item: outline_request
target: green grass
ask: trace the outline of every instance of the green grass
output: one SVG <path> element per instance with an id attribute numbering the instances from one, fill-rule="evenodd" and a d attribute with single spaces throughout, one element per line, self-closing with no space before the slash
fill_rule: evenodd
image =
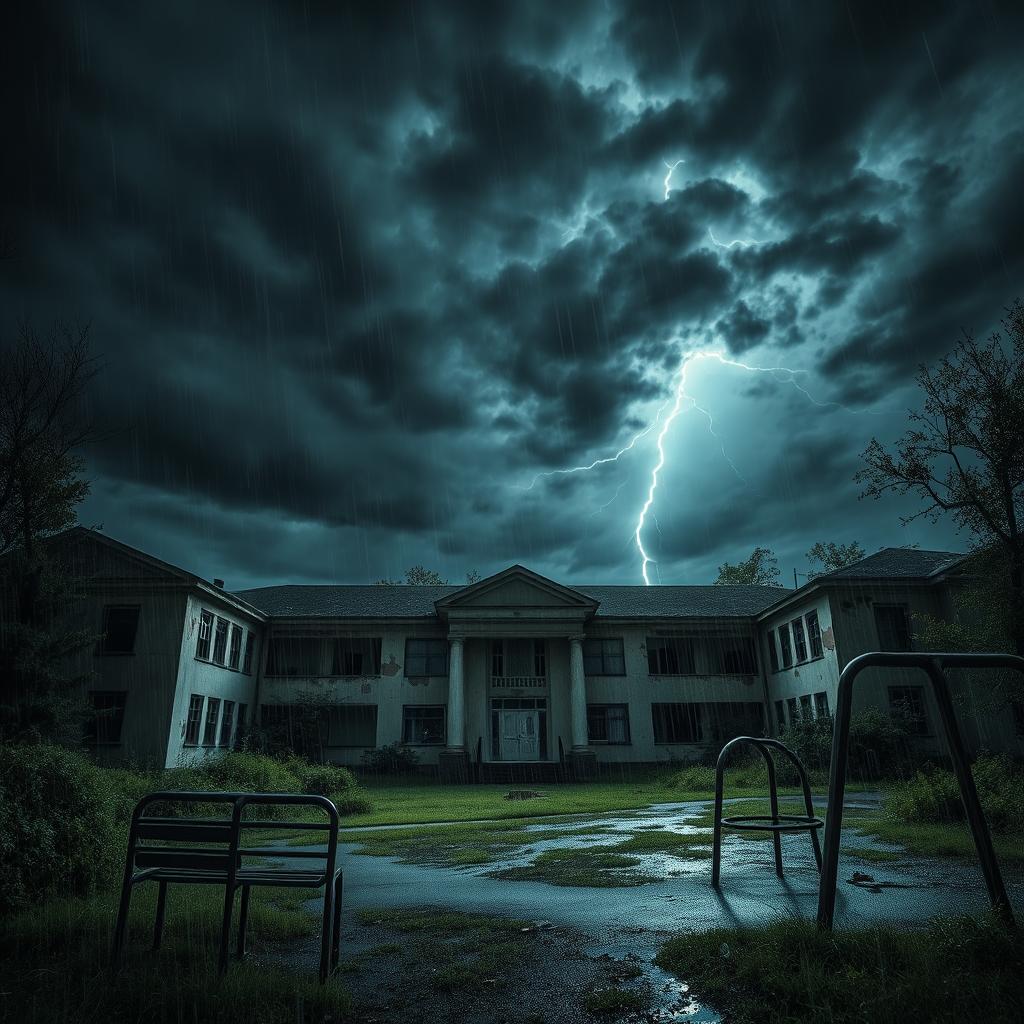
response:
<path id="1" fill-rule="evenodd" d="M 493 878 L 521 881 L 525 880 L 542 881 L 559 886 L 603 888 L 637 886 L 660 880 L 637 870 L 642 862 L 638 858 L 600 848 L 553 849 L 539 854 L 530 865 L 506 868 L 487 873 Z"/>
<path id="2" fill-rule="evenodd" d="M 662 852 L 670 853 L 689 859 L 702 859 L 711 857 L 711 847 L 712 837 L 710 831 L 703 831 L 698 834 L 681 834 L 665 830 L 647 830 L 638 832 L 624 841 L 605 848 L 618 853 L 629 853 L 648 854 Z"/>
<path id="3" fill-rule="evenodd" d="M 902 845 L 909 853 L 924 856 L 959 858 L 977 860 L 977 852 L 969 828 L 961 823 L 944 824 L 904 822 L 883 814 L 859 816 L 849 823 L 861 834 L 870 836 L 885 842 Z M 1002 863 L 1024 863 L 1024 836 L 1004 835 L 993 833 L 992 838 L 997 855 Z M 844 815 L 844 824 L 847 819 L 847 811 Z"/>
<path id="4" fill-rule="evenodd" d="M 361 779 L 363 789 L 373 805 L 373 811 L 353 814 L 344 820 L 350 826 L 456 822 L 599 813 L 642 808 L 654 803 L 709 799 L 713 797 L 712 790 L 681 790 L 670 781 L 670 769 L 640 773 L 622 780 L 575 783 L 537 784 L 536 789 L 543 794 L 542 798 L 520 801 L 503 799 L 514 785 L 476 785 L 454 786 L 413 778 Z M 766 783 L 755 768 L 735 768 L 726 771 L 726 790 L 729 797 L 758 796 L 765 792 Z M 795 788 L 780 787 L 779 793 L 798 793 Z"/>
<path id="5" fill-rule="evenodd" d="M 991 1024 L 1024 1020 L 1024 942 L 1019 933 L 1004 932 L 994 921 L 952 918 L 935 921 L 922 931 L 902 931 L 884 926 L 849 931 L 821 932 L 811 923 L 790 921 L 759 928 L 725 929 L 679 936 L 664 944 L 655 962 L 688 983 L 692 992 L 734 1024 L 780 1024 L 799 1021 L 814 1024 L 903 1024 L 907 1021 L 948 1022 L 982 1021 Z"/>
<path id="6" fill-rule="evenodd" d="M 584 999 L 584 1007 L 589 1013 L 600 1016 L 619 1016 L 640 1013 L 645 1005 L 645 1001 L 638 991 L 615 988 L 606 988 L 589 993 Z"/>
<path id="7" fill-rule="evenodd" d="M 223 892 L 215 887 L 170 886 L 163 946 L 159 953 L 150 952 L 151 927 L 155 905 L 155 886 L 140 886 L 133 897 L 130 933 L 117 974 L 108 971 L 108 957 L 116 908 L 115 893 L 88 899 L 56 900 L 29 911 L 7 917 L 0 926 L 0 960 L 3 966 L 3 1019 L 17 1020 L 19 1024 L 140 1020 L 171 1024 L 186 1020 L 252 1024 L 268 1024 L 300 1014 L 309 1022 L 336 1020 L 346 1012 L 350 999 L 338 979 L 320 987 L 314 971 L 235 962 L 224 979 L 218 978 L 216 969 Z M 301 904 L 315 894 L 307 890 L 255 889 L 250 907 L 249 946 L 254 952 L 309 935 L 317 925 Z"/>

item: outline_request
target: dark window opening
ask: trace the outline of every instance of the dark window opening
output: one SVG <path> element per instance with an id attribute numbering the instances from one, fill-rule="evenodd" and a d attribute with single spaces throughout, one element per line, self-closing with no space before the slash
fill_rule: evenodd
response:
<path id="1" fill-rule="evenodd" d="M 219 745 L 225 747 L 231 748 L 232 730 L 234 724 L 235 702 L 225 699 L 221 721 Z"/>
<path id="2" fill-rule="evenodd" d="M 888 691 L 890 707 L 894 714 L 902 717 L 906 723 L 910 733 L 920 736 L 927 736 L 931 734 L 927 715 L 923 686 L 889 686 Z"/>
<path id="3" fill-rule="evenodd" d="M 267 658 L 266 675 L 271 676 L 318 676 L 322 674 L 321 665 L 323 646 L 323 641 L 319 638 L 289 637 L 275 637 L 270 639 Z"/>
<path id="4" fill-rule="evenodd" d="M 124 691 L 91 691 L 88 695 L 92 713 L 86 723 L 85 743 L 99 745 L 120 743 L 127 695 Z"/>
<path id="5" fill-rule="evenodd" d="M 227 646 L 228 629 L 229 625 L 228 621 L 218 616 L 216 620 L 212 658 L 213 662 L 224 666 Z"/>
<path id="6" fill-rule="evenodd" d="M 695 674 L 694 639 L 689 637 L 647 637 L 646 641 L 649 675 L 682 675 Z"/>
<path id="7" fill-rule="evenodd" d="M 140 606 L 106 606 L 103 610 L 102 636 L 99 643 L 99 653 L 105 655 L 133 654 L 134 650 L 140 611 Z"/>
<path id="8" fill-rule="evenodd" d="M 748 637 L 728 638 L 719 638 L 711 637 L 707 642 L 710 674 L 747 675 L 756 673 L 756 657 L 753 641 Z"/>
<path id="9" fill-rule="evenodd" d="M 210 697 L 207 702 L 207 706 L 205 726 L 203 741 L 203 746 L 216 746 L 217 740 L 217 731 L 221 699 Z"/>
<path id="10" fill-rule="evenodd" d="M 356 676 L 380 675 L 381 661 L 382 638 L 336 638 L 333 646 L 331 675 Z"/>
<path id="11" fill-rule="evenodd" d="M 702 741 L 703 732 L 699 705 L 692 703 L 652 703 L 652 720 L 655 743 L 692 743 Z"/>
<path id="12" fill-rule="evenodd" d="M 879 651 L 911 651 L 911 637 L 908 611 L 905 605 L 874 604 L 873 609 L 879 644 Z"/>
<path id="13" fill-rule="evenodd" d="M 232 669 L 238 669 L 240 660 L 241 650 L 242 627 L 232 624 L 231 626 L 229 650 L 229 667 Z"/>
<path id="14" fill-rule="evenodd" d="M 628 706 L 624 704 L 587 704 L 588 742 L 614 745 L 630 744 Z"/>
<path id="15" fill-rule="evenodd" d="M 251 631 L 247 631 L 244 649 L 243 661 L 243 665 L 242 669 L 245 674 L 251 674 L 252 670 L 254 639 L 254 635 Z"/>
<path id="16" fill-rule="evenodd" d="M 193 746 L 198 744 L 202 717 L 203 706 L 205 698 L 200 695 L 191 695 L 187 716 L 184 741 L 185 745 Z"/>
<path id="17" fill-rule="evenodd" d="M 814 694 L 815 713 L 817 717 L 828 717 L 830 713 L 827 692 L 819 692 Z"/>
<path id="18" fill-rule="evenodd" d="M 819 658 L 823 656 L 823 649 L 819 622 L 817 612 L 813 611 L 805 615 L 805 619 L 807 630 L 807 634 L 812 658 Z"/>
<path id="19" fill-rule="evenodd" d="M 607 639 L 595 638 L 583 640 L 583 651 L 584 671 L 586 676 L 613 675 L 625 675 L 623 639 L 619 638 Z"/>
<path id="20" fill-rule="evenodd" d="M 793 656 L 788 625 L 783 625 L 778 628 L 778 633 L 781 649 L 783 668 L 790 668 L 793 664 Z"/>
<path id="21" fill-rule="evenodd" d="M 404 706 L 403 711 L 403 723 L 402 742 L 406 744 L 421 745 L 439 745 L 445 742 L 445 706 Z"/>
<path id="22" fill-rule="evenodd" d="M 766 638 L 770 664 L 772 672 L 778 672 L 780 668 L 778 653 L 775 641 L 775 636 L 774 631 L 768 631 Z"/>
<path id="23" fill-rule="evenodd" d="M 213 615 L 210 611 L 202 610 L 200 619 L 199 632 L 197 642 L 196 657 L 203 660 L 209 660 L 211 647 Z"/>
<path id="24" fill-rule="evenodd" d="M 806 640 L 805 641 L 803 621 L 799 618 L 791 621 L 792 634 L 797 663 L 805 662 L 808 658 Z"/>

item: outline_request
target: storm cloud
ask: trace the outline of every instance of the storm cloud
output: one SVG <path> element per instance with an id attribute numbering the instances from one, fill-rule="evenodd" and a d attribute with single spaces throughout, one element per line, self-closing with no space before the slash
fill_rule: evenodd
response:
<path id="1" fill-rule="evenodd" d="M 900 527 L 900 502 L 859 504 L 852 476 L 867 440 L 901 433 L 917 367 L 951 349 L 962 326 L 988 334 L 1024 281 L 1024 134 L 1019 126 L 1024 18 L 1013 4 L 607 3 L 403 4 L 239 3 L 146 6 L 111 2 L 10 6 L 0 35 L 7 156 L 0 163 L 2 225 L 12 256 L 0 263 L 0 331 L 11 340 L 20 321 L 86 320 L 104 367 L 91 398 L 109 433 L 86 453 L 92 489 L 81 519 L 170 561 L 238 587 L 286 581 L 366 582 L 422 562 L 455 580 L 517 561 L 567 582 L 639 582 L 641 568 L 633 537 L 662 434 L 666 459 L 643 538 L 661 582 L 701 583 L 760 543 L 775 548 L 788 575 L 815 540 L 946 547 L 966 544 L 943 526 Z M 757 369 L 699 361 L 688 368 L 688 394 L 671 419 L 682 360 L 708 349 Z"/>

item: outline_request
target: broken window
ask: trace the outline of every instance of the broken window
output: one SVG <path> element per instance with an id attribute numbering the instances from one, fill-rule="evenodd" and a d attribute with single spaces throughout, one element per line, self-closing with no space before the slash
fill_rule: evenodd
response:
<path id="1" fill-rule="evenodd" d="M 99 645 L 98 653 L 105 655 L 133 654 L 140 611 L 140 605 L 130 606 L 106 606 L 103 610 L 102 634 Z"/>
<path id="2" fill-rule="evenodd" d="M 811 611 L 805 615 L 806 626 L 811 658 L 819 658 L 823 656 L 823 650 L 820 630 L 818 616 L 816 611 Z"/>
<path id="3" fill-rule="evenodd" d="M 687 637 L 647 637 L 646 642 L 649 671 L 649 675 L 678 675 L 695 674 L 694 639 Z"/>
<path id="4" fill-rule="evenodd" d="M 218 616 L 216 620 L 212 661 L 217 664 L 224 666 L 227 647 L 228 621 Z"/>
<path id="5" fill-rule="evenodd" d="M 906 606 L 901 604 L 874 604 L 873 609 L 879 644 L 879 651 L 911 651 L 911 639 L 908 610 Z"/>
<path id="6" fill-rule="evenodd" d="M 321 664 L 322 660 L 323 640 L 319 638 L 297 637 L 272 637 L 269 642 L 266 672 L 267 676 L 320 676 L 322 672 Z"/>
<path id="7" fill-rule="evenodd" d="M 710 674 L 754 674 L 756 670 L 756 658 L 752 639 L 745 637 L 737 638 L 708 638 L 707 647 L 709 663 L 708 670 Z"/>
<path id="8" fill-rule="evenodd" d="M 202 610 L 200 619 L 199 632 L 196 651 L 196 658 L 203 660 L 208 660 L 210 656 L 213 616 L 211 612 L 206 610 Z"/>
<path id="9" fill-rule="evenodd" d="M 803 621 L 799 618 L 791 621 L 792 634 L 796 657 L 796 662 L 801 663 L 807 661 L 807 648 L 804 633 Z"/>
<path id="10" fill-rule="evenodd" d="M 380 674 L 382 638 L 358 637 L 336 639 L 333 646 L 332 675 L 365 676 Z"/>

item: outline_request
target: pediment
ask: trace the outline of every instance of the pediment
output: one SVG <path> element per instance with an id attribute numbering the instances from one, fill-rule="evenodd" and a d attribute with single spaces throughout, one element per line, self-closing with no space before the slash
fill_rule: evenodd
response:
<path id="1" fill-rule="evenodd" d="M 579 592 L 517 565 L 462 589 L 436 602 L 437 612 L 465 608 L 495 609 L 514 608 L 556 609 L 593 611 L 599 602 Z"/>
<path id="2" fill-rule="evenodd" d="M 75 576 L 84 580 L 116 580 L 165 581 L 177 579 L 193 579 L 190 574 L 93 530 L 77 527 L 51 539 L 48 545 L 52 555 L 64 565 Z"/>

